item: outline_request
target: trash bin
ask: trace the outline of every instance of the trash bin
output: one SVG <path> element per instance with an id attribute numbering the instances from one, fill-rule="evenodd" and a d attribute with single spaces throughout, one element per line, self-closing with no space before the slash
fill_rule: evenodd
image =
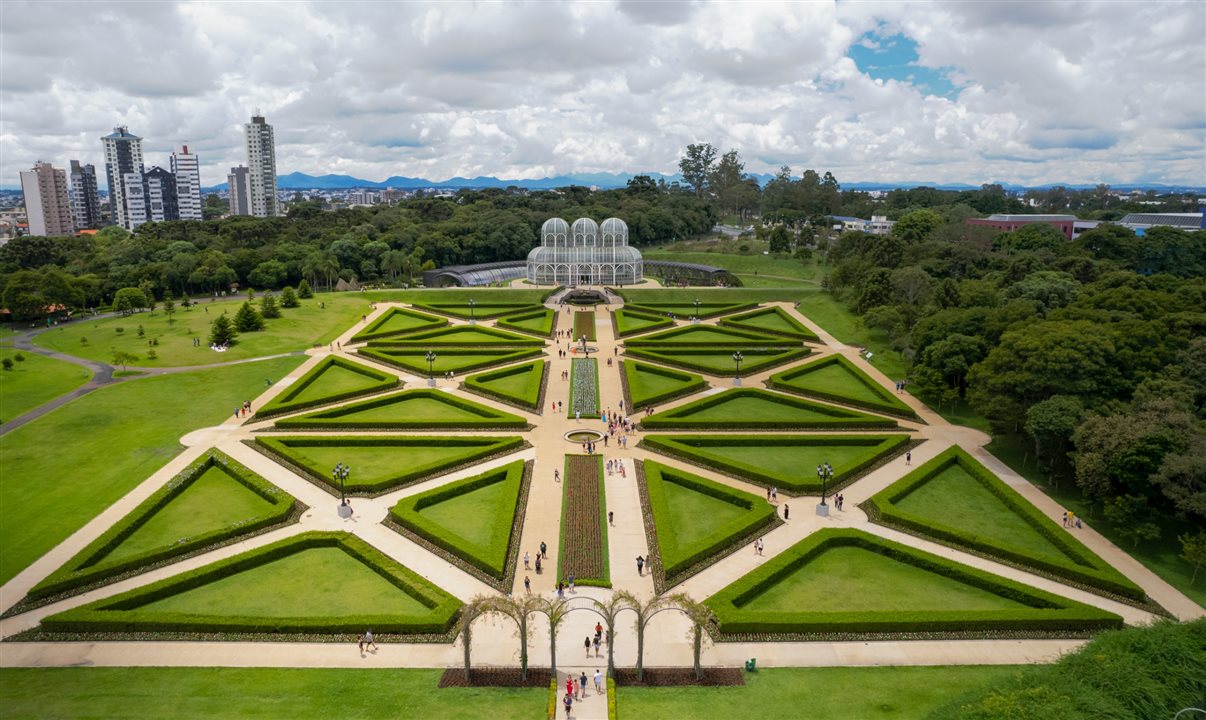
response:
<path id="1" fill-rule="evenodd" d="M 745 663 L 745 670 L 748 672 L 754 672 L 757 670 L 756 665 L 756 658 L 750 658 Z"/>

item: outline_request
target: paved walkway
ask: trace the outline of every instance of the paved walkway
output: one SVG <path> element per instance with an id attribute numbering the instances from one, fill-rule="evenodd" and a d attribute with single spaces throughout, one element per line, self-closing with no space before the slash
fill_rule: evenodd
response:
<path id="1" fill-rule="evenodd" d="M 570 360 L 557 357 L 568 341 L 562 339 L 545 345 L 550 368 L 545 404 L 538 412 L 522 411 L 460 390 L 460 379 L 437 378 L 438 389 L 529 418 L 531 448 L 372 499 L 354 498 L 355 515 L 341 520 L 332 495 L 242 444 L 272 422 L 231 418 L 218 426 L 198 430 L 183 437 L 186 449 L 118 502 L 0 588 L 0 610 L 13 606 L 32 586 L 56 569 L 209 448 L 217 446 L 308 505 L 299 523 L 1 621 L 0 639 L 33 627 L 42 617 L 174 575 L 313 528 L 349 530 L 462 599 L 494 592 L 468 573 L 379 524 L 398 499 L 519 459 L 534 460 L 534 473 L 520 549 L 535 554 L 541 540 L 549 546 L 548 568 L 542 576 L 519 568 L 513 592 L 521 592 L 524 574 L 531 576 L 534 593 L 552 594 L 560 532 L 561 487 L 553 472 L 564 468 L 564 455 L 581 450 L 562 436 L 574 428 L 604 429 L 600 420 L 575 420 L 551 409 L 554 402 L 568 404 L 569 383 L 560 379 Z M 344 644 L 202 642 L 0 643 L 0 666 L 149 665 L 310 667 L 436 667 L 460 665 L 461 646 L 383 644 L 377 653 L 360 655 L 351 639 Z M 988 560 L 869 523 L 856 504 L 902 476 L 908 469 L 900 459 L 873 471 L 845 489 L 846 510 L 821 519 L 811 512 L 817 498 L 780 496 L 793 509 L 792 520 L 766 534 L 766 556 L 741 549 L 671 590 L 702 598 L 718 590 L 821 527 L 855 527 L 1123 615 L 1129 624 L 1149 623 L 1153 617 L 1144 611 Z M 735 665 L 752 656 L 763 666 L 994 664 L 1050 661 L 1082 644 L 1076 640 L 977 640 L 783 643 L 721 643 L 705 649 L 705 663 Z M 654 459 L 759 495 L 762 489 L 739 480 L 633 447 L 640 437 L 632 437 L 629 448 L 599 447 L 605 459 L 623 461 L 628 476 L 606 476 L 607 509 L 616 514 L 608 535 L 612 584 L 647 598 L 653 593 L 652 578 L 636 574 L 635 557 L 648 552 L 632 461 Z M 951 425 L 909 395 L 901 396 L 925 422 L 901 422 L 902 429 L 924 442 L 912 451 L 915 465 L 956 444 L 967 449 L 1042 510 L 1057 517 L 1062 509 L 982 449 L 990 438 L 978 431 Z M 1087 527 L 1076 532 L 1079 539 L 1137 583 L 1177 618 L 1201 617 L 1205 611 Z M 690 664 L 689 626 L 677 612 L 665 612 L 651 622 L 646 642 L 646 666 Z M 518 664 L 518 642 L 508 621 L 486 616 L 474 628 L 473 664 L 497 666 Z M 622 396 L 618 364 L 606 365 L 622 351 L 611 324 L 608 306 L 595 309 L 602 406 L 617 411 Z M 593 673 L 607 658 L 585 657 L 581 640 L 594 633 L 595 614 L 585 611 L 572 613 L 558 635 L 559 670 Z M 365 321 L 358 322 L 328 347 L 306 351 L 312 357 L 254 401 L 256 408 L 287 388 L 318 361 L 331 354 L 354 357 L 350 338 L 393 304 L 380 303 Z M 778 304 L 821 336 L 809 361 L 833 352 L 845 354 L 887 388 L 895 382 L 785 303 Z M 615 652 L 618 665 L 635 663 L 631 612 L 621 617 Z M 548 665 L 547 630 L 537 617 L 532 630 L 531 665 Z M 574 711 L 578 718 L 605 717 L 605 702 L 591 692 Z M 607 589 L 581 588 L 574 596 L 579 606 L 610 595 Z M 379 367 L 400 377 L 407 387 L 425 387 L 427 379 L 392 367 Z M 777 368 L 742 377 L 745 387 L 759 387 Z M 560 329 L 572 328 L 572 310 L 554 304 Z M 732 386 L 732 378 L 706 377 L 713 393 Z M 698 394 L 658 407 L 659 411 L 699 398 Z"/>

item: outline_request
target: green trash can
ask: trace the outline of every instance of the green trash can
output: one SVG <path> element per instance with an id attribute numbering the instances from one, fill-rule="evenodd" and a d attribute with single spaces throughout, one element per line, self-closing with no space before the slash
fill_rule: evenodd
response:
<path id="1" fill-rule="evenodd" d="M 756 663 L 756 658 L 750 658 L 745 663 L 745 670 L 748 672 L 754 672 L 757 670 Z"/>

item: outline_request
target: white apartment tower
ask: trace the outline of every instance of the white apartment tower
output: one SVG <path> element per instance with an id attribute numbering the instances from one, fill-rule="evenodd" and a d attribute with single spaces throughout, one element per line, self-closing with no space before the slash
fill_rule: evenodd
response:
<path id="1" fill-rule="evenodd" d="M 131 210 L 127 188 L 142 187 L 141 175 L 144 171 L 141 138 L 130 134 L 126 126 L 117 126 L 111 134 L 101 138 L 105 155 L 107 179 L 112 218 L 116 224 L 130 231 L 136 226 Z M 136 201 L 136 205 L 141 205 L 141 223 L 146 221 L 145 207 L 140 196 Z M 127 176 L 137 174 L 136 181 Z"/>
<path id="2" fill-rule="evenodd" d="M 25 204 L 30 236 L 57 236 L 74 234 L 74 228 L 65 170 L 40 161 L 29 171 L 21 171 L 20 176 Z"/>
<path id="3" fill-rule="evenodd" d="M 171 172 L 174 174 L 176 186 L 176 199 L 180 220 L 203 220 L 201 189 L 199 173 L 199 160 L 197 155 L 189 153 L 188 145 L 183 145 L 181 151 L 172 153 L 170 161 Z"/>
<path id="4" fill-rule="evenodd" d="M 277 185 L 273 127 L 266 123 L 264 116 L 256 115 L 251 117 L 251 122 L 244 125 L 250 185 L 250 214 L 257 217 L 269 217 L 277 215 Z"/>

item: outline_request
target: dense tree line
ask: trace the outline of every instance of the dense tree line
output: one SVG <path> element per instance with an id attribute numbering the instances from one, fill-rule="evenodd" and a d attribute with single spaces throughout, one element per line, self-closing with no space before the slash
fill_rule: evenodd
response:
<path id="1" fill-rule="evenodd" d="M 319 201 L 294 202 L 285 218 L 234 217 L 218 220 L 148 223 L 130 233 L 113 226 L 90 237 L 18 237 L 0 248 L 0 279 L 4 304 L 20 318 L 41 315 L 48 306 L 91 307 L 110 304 L 121 288 L 140 287 L 157 298 L 228 290 L 234 282 L 244 288 L 273 289 L 297 285 L 303 278 L 316 287 L 331 287 L 339 278 L 396 284 L 407 282 L 425 267 L 521 259 L 537 244 L 540 225 L 550 216 L 603 219 L 617 215 L 628 222 L 631 243 L 638 246 L 672 241 L 709 231 L 716 217 L 712 206 L 688 191 L 643 177 L 635 178 L 626 189 L 598 192 L 575 186 L 553 192 L 463 191 L 453 198 L 416 198 L 394 206 L 364 207 L 324 211 Z"/>

